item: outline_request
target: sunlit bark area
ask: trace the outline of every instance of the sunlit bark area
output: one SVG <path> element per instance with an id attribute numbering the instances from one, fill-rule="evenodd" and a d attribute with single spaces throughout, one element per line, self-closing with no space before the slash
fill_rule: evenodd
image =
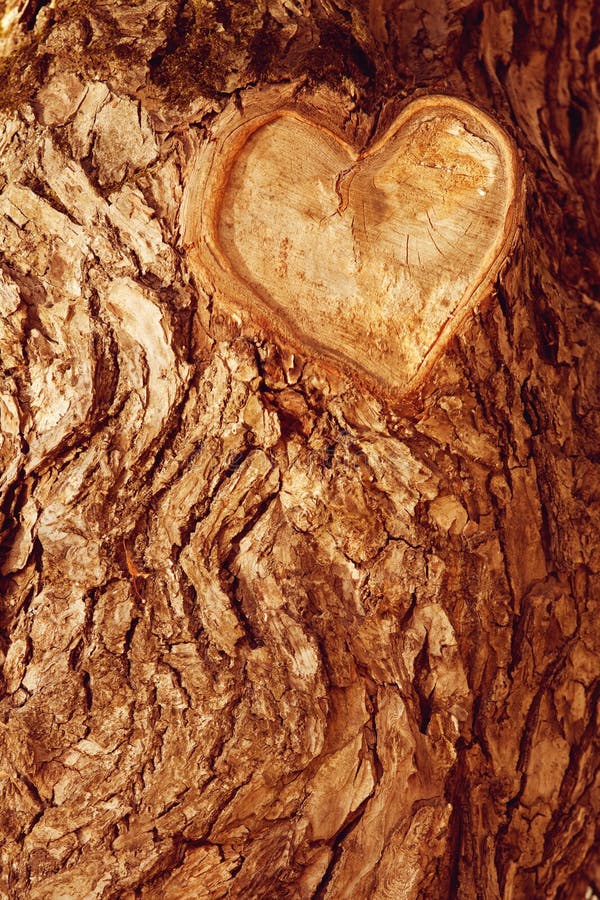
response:
<path id="1" fill-rule="evenodd" d="M 327 898 L 333 900 L 584 898 L 600 893 L 600 618 L 600 177 L 600 8 L 589 0 L 405 0 L 144 0 L 136 3 L 4 0 L 0 10 L 0 897 L 39 900 L 99 898 Z"/>

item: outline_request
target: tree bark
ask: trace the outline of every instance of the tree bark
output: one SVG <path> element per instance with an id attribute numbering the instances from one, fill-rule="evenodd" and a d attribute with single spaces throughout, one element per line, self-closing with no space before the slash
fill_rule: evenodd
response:
<path id="1" fill-rule="evenodd" d="M 600 9 L 589 0 L 405 0 L 260 0 L 144 0 L 136 4 L 6 0 L 0 7 L 0 417 L 1 657 L 0 792 L 0 897 L 39 900 L 97 898 L 588 898 L 599 894 L 600 500 L 600 259 Z M 292 277 L 273 275 L 246 228 L 243 246 L 226 217 L 255 172 L 256 158 L 240 156 L 211 225 L 226 246 L 227 275 L 208 262 L 190 219 L 209 209 L 217 188 L 196 191 L 199 158 L 223 167 L 218 144 L 228 121 L 273 111 L 272 97 L 282 96 L 304 131 L 320 127 L 359 160 L 377 187 L 375 151 L 413 103 L 465 104 L 516 148 L 519 191 L 503 252 L 470 264 L 481 283 L 415 380 L 377 379 L 385 354 L 372 354 L 374 322 L 355 318 L 355 338 L 337 352 L 337 316 L 286 326 L 273 305 Z M 374 260 L 364 302 L 382 299 L 374 271 L 386 221 L 401 221 L 388 195 L 360 247 Z M 240 279 L 239 248 L 255 254 L 263 288 Z M 290 227 L 285 220 L 272 226 L 284 241 Z M 371 187 L 355 195 L 373 205 Z"/>

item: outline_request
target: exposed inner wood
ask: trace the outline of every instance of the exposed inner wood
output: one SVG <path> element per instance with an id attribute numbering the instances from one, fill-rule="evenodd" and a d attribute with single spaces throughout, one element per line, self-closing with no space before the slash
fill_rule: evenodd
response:
<path id="1" fill-rule="evenodd" d="M 354 370 L 358 369 L 395 393 L 407 393 L 423 377 L 476 301 L 481 298 L 505 256 L 515 229 L 516 164 L 509 138 L 485 115 L 465 102 L 435 96 L 411 103 L 377 144 L 361 153 L 327 130 L 284 108 L 266 120 L 257 117 L 234 127 L 222 143 L 222 157 L 211 167 L 197 200 L 216 196 L 199 229 L 193 220 L 192 229 L 202 264 L 209 270 L 223 299 L 250 310 L 263 324 Z M 198 202 L 189 210 L 194 221 L 198 215 Z"/>

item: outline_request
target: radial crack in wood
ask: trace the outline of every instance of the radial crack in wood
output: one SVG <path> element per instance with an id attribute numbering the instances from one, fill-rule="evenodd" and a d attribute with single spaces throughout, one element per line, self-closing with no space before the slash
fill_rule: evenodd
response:
<path id="1" fill-rule="evenodd" d="M 217 290 L 217 297 L 291 344 L 367 377 L 381 390 L 396 397 L 413 392 L 476 303 L 485 296 L 512 243 L 518 222 L 518 164 L 509 138 L 488 116 L 469 104 L 450 97 L 434 96 L 411 102 L 379 141 L 361 152 L 349 145 L 340 135 L 286 107 L 261 115 L 235 113 L 216 126 L 217 140 L 205 148 L 196 163 L 185 207 L 185 231 L 194 259 Z"/>

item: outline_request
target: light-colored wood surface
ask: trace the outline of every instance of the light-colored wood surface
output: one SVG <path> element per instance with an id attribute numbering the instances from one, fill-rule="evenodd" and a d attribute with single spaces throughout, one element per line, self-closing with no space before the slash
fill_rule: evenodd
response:
<path id="1" fill-rule="evenodd" d="M 486 115 L 462 100 L 437 96 L 411 102 L 377 143 L 359 152 L 337 134 L 286 107 L 266 116 L 232 117 L 221 127 L 220 142 L 212 145 L 210 164 L 203 158 L 192 179 L 193 201 L 186 207 L 188 235 L 198 251 L 199 264 L 214 282 L 218 298 L 293 343 L 366 376 L 388 392 L 405 395 L 425 376 L 470 309 L 484 295 L 505 256 L 516 228 L 517 165 L 509 139 Z"/>

